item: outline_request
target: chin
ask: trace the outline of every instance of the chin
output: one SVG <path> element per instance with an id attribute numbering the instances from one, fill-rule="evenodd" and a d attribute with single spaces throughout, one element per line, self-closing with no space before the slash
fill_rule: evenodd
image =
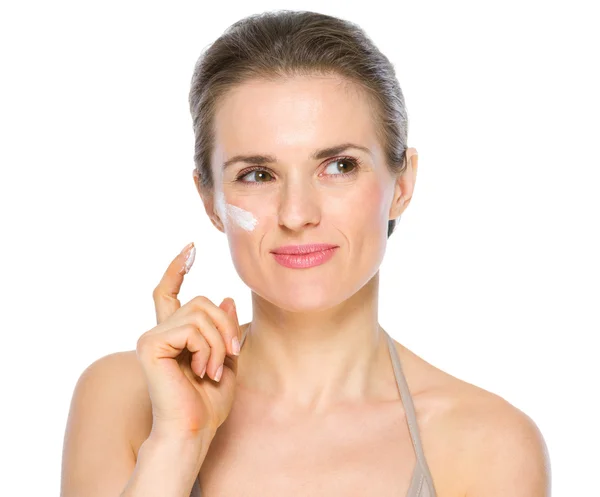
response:
<path id="1" fill-rule="evenodd" d="M 290 283 L 283 281 L 263 281 L 257 282 L 256 279 L 244 280 L 245 284 L 257 295 L 274 306 L 284 311 L 302 313 L 316 313 L 327 310 L 339 305 L 349 299 L 365 285 L 372 278 L 368 278 L 364 281 L 351 281 L 339 279 L 327 278 L 321 281 L 301 282 Z"/>

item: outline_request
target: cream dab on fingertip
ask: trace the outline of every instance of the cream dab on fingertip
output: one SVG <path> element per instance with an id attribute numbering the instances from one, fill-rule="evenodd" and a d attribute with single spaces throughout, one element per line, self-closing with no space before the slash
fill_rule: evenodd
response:
<path id="1" fill-rule="evenodd" d="M 195 260 L 196 251 L 196 247 L 192 246 L 191 250 L 190 250 L 185 262 L 185 270 L 186 274 L 188 273 L 192 266 Z"/>

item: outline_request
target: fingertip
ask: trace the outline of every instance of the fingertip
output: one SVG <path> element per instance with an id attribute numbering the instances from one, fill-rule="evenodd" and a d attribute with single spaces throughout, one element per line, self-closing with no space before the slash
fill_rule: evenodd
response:
<path id="1" fill-rule="evenodd" d="M 237 336 L 234 336 L 232 340 L 232 351 L 234 356 L 239 356 L 240 354 L 240 344 L 239 340 Z"/>
<path id="2" fill-rule="evenodd" d="M 241 326 L 240 328 L 239 320 L 237 315 L 237 311 L 234 300 L 232 299 L 231 306 L 229 311 L 234 320 L 236 327 L 237 334 L 232 340 L 232 350 L 234 355 L 239 356 L 240 352 Z"/>
<path id="3" fill-rule="evenodd" d="M 239 325 L 236 306 L 235 303 L 236 302 L 232 299 L 229 300 L 231 300 L 230 313 L 235 320 L 238 325 Z"/>
<path id="4" fill-rule="evenodd" d="M 218 307 L 225 311 L 226 314 L 233 318 L 234 322 L 238 329 L 237 335 L 239 335 L 239 326 L 237 322 L 237 316 L 235 310 L 235 305 L 233 299 L 230 297 L 225 297 L 221 302 Z M 227 346 L 227 355 L 235 355 L 235 342 L 234 344 L 235 334 L 229 339 L 229 343 Z"/>
<path id="5" fill-rule="evenodd" d="M 184 263 L 179 273 L 183 275 L 187 274 L 190 270 L 194 262 L 196 253 L 196 248 L 193 242 L 187 245 L 181 253 L 185 256 Z"/>
<path id="6" fill-rule="evenodd" d="M 190 242 L 180 251 L 180 255 L 185 255 L 190 249 L 194 244 L 194 242 Z"/>

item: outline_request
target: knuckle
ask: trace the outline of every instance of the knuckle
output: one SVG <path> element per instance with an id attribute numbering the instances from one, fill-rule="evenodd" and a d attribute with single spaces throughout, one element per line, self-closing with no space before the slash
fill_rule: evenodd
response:
<path id="1" fill-rule="evenodd" d="M 208 332 L 211 327 L 215 327 L 209 315 L 202 309 L 198 309 L 192 316 L 193 322 L 196 327 L 200 333 Z"/>
<path id="2" fill-rule="evenodd" d="M 201 295 L 195 297 L 190 301 L 195 308 L 201 308 L 205 306 L 210 302 L 208 298 L 205 296 Z"/>
<path id="3" fill-rule="evenodd" d="M 184 328 L 186 333 L 203 336 L 202 335 L 202 334 L 195 323 L 187 323 L 183 325 L 183 329 Z"/>
<path id="4" fill-rule="evenodd" d="M 169 300 L 169 296 L 167 295 L 163 292 L 155 292 L 157 293 L 153 293 L 153 299 L 156 304 L 158 304 L 166 301 Z"/>
<path id="5" fill-rule="evenodd" d="M 138 338 L 136 344 L 136 349 L 147 349 L 154 342 L 157 332 L 161 329 L 157 326 L 141 334 Z"/>
<path id="6" fill-rule="evenodd" d="M 196 332 L 203 336 L 210 348 L 218 354 L 225 351 L 225 344 L 223 336 L 219 329 L 208 314 L 200 310 L 194 317 L 195 329 Z"/>
<path id="7" fill-rule="evenodd" d="M 190 325 L 190 333 L 193 333 L 198 341 L 202 344 L 202 350 L 203 348 L 206 352 L 205 353 L 207 357 L 210 353 L 210 345 L 208 341 L 201 331 L 197 326 Z"/>
<path id="8" fill-rule="evenodd" d="M 219 358 L 221 363 L 224 356 L 225 356 L 227 351 L 226 348 L 225 340 L 222 334 L 220 333 L 218 334 L 219 338 L 217 341 L 217 346 L 216 344 L 217 349 L 216 351 Z"/>
<path id="9" fill-rule="evenodd" d="M 155 299 L 157 298 L 162 294 L 160 285 L 158 285 L 153 289 L 152 293 L 152 297 Z"/>
<path id="10" fill-rule="evenodd" d="M 136 346 L 140 346 L 140 344 L 146 340 L 148 335 L 148 331 L 146 331 L 139 336 L 136 343 Z"/>
<path id="11" fill-rule="evenodd" d="M 148 335 L 145 333 L 139 337 L 136 343 L 136 349 L 138 356 L 142 356 L 144 355 L 149 344 L 148 343 Z"/>

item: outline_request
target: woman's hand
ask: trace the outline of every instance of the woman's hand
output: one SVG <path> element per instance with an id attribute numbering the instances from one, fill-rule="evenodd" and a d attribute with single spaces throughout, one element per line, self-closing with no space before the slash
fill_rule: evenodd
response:
<path id="1" fill-rule="evenodd" d="M 153 293 L 158 325 L 140 336 L 137 342 L 136 351 L 145 375 L 152 405 L 153 419 L 152 432 L 157 438 L 184 437 L 203 437 L 207 431 L 213 435 L 231 411 L 236 383 L 238 349 L 234 351 L 232 340 L 236 337 L 238 345 L 242 337 L 233 299 L 225 298 L 218 307 L 205 296 L 197 296 L 182 306 L 177 298 L 184 276 L 188 272 L 195 257 L 195 248 L 192 242 L 172 261 Z"/>

